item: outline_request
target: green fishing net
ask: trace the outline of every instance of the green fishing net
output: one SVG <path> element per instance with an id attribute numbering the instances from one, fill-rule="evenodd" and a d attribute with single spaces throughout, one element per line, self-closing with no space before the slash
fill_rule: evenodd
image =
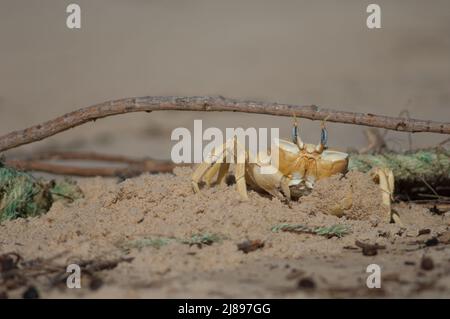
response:
<path id="1" fill-rule="evenodd" d="M 356 170 L 362 172 L 367 172 L 376 167 L 386 167 L 391 169 L 397 181 L 407 181 L 411 183 L 421 183 L 422 179 L 439 181 L 444 179 L 446 180 L 450 179 L 450 151 L 443 149 L 429 149 L 403 153 L 395 153 L 389 152 L 371 155 L 367 154 L 351 154 L 349 158 L 349 170 Z"/>
<path id="2" fill-rule="evenodd" d="M 46 181 L 42 179 L 38 179 L 27 173 L 19 171 L 10 167 L 6 167 L 0 160 L 0 222 L 17 218 L 38 216 L 48 211 L 55 200 L 73 201 L 84 196 L 77 184 L 69 179 L 58 181 Z"/>

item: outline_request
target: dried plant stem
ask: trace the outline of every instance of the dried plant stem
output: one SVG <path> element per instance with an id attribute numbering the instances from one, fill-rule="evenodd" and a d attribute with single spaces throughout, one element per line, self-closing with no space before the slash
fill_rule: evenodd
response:
<path id="1" fill-rule="evenodd" d="M 26 159 L 35 161 L 40 160 L 75 160 L 98 161 L 115 163 L 134 164 L 141 164 L 147 159 L 140 159 L 132 158 L 127 156 L 117 155 L 104 154 L 93 152 L 81 152 L 59 151 L 51 151 L 38 154 Z M 156 161 L 149 159 L 147 160 L 151 161 L 156 162 Z"/>
<path id="2" fill-rule="evenodd" d="M 308 106 L 303 106 L 275 103 L 268 103 L 252 101 L 247 101 L 210 96 L 185 97 L 165 96 L 147 96 L 121 99 L 107 102 L 80 109 L 48 121 L 22 130 L 15 131 L 0 137 L 0 152 L 43 139 L 87 122 L 114 115 L 135 112 L 149 112 L 161 110 L 233 112 L 241 112 L 272 115 L 290 116 L 294 114 L 298 117 L 314 120 L 322 120 L 327 119 L 327 121 L 368 126 L 408 132 L 431 132 L 445 134 L 450 134 L 450 123 L 391 117 L 371 114 L 348 112 L 320 108 L 314 105 Z"/>
<path id="3" fill-rule="evenodd" d="M 63 175 L 68 175 L 86 177 L 100 176 L 105 177 L 131 177 L 139 175 L 144 172 L 155 173 L 170 173 L 175 166 L 174 164 L 166 161 L 161 161 L 143 160 L 124 167 L 85 167 L 63 164 L 55 164 L 42 161 L 29 159 L 27 160 L 21 160 L 15 159 L 13 160 L 6 160 L 5 163 L 7 166 L 26 171 L 37 171 Z"/>

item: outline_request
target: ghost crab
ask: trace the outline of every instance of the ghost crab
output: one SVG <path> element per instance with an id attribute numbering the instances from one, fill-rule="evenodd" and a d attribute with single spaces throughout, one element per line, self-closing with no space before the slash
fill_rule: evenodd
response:
<path id="1" fill-rule="evenodd" d="M 345 174 L 348 169 L 348 154 L 340 151 L 328 149 L 327 145 L 328 135 L 324 120 L 321 125 L 321 134 L 320 141 L 318 145 L 304 143 L 300 137 L 298 123 L 294 115 L 294 120 L 291 137 L 293 142 L 281 139 L 274 139 L 274 147 L 269 155 L 260 152 L 256 156 L 244 148 L 236 136 L 230 139 L 220 146 L 211 151 L 205 161 L 196 168 L 192 176 L 192 186 L 195 193 L 200 192 L 199 183 L 203 181 L 208 186 L 223 183 L 230 167 L 230 163 L 235 163 L 235 174 L 237 190 L 242 200 L 248 201 L 247 185 L 256 190 L 263 191 L 290 205 L 290 199 L 296 199 L 310 192 L 316 181 L 337 174 Z M 371 171 L 370 173 L 375 182 L 379 184 L 382 191 L 383 201 L 387 208 L 387 213 L 389 221 L 393 218 L 391 211 L 391 200 L 394 188 L 394 178 L 391 170 L 383 168 L 378 168 Z M 213 180 L 217 174 L 217 180 Z"/>

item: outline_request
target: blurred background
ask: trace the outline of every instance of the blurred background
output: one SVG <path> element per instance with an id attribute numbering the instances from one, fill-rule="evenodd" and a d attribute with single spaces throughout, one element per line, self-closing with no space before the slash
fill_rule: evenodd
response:
<path id="1" fill-rule="evenodd" d="M 304 105 L 311 104 L 334 109 L 397 116 L 404 110 L 408 110 L 411 117 L 450 122 L 450 0 L 371 0 L 322 1 L 231 0 L 149 1 L 139 0 L 71 0 L 0 0 L 0 135 L 50 119 L 76 109 L 112 99 L 148 95 L 222 95 L 227 97 Z M 7 155 L 29 154 L 47 149 L 93 151 L 168 159 L 171 150 L 170 132 L 177 127 L 193 127 L 193 119 L 204 119 L 203 127 L 279 127 L 281 136 L 289 137 L 291 118 L 229 113 L 155 112 L 120 115 L 84 125 L 39 142 L 9 151 Z M 343 149 L 363 147 L 366 143 L 363 132 L 364 127 L 329 123 L 329 145 Z M 382 29 L 369 30 L 366 26 L 366 6 L 374 1 L 382 10 Z M 71 30 L 66 27 L 66 6 L 73 2 L 81 5 L 81 30 Z M 413 135 L 413 147 L 432 146 L 445 139 L 445 135 L 418 133 Z M 303 140 L 317 142 L 319 138 L 319 122 L 302 120 Z M 389 145 L 395 150 L 408 149 L 408 133 L 389 133 L 386 138 Z"/>

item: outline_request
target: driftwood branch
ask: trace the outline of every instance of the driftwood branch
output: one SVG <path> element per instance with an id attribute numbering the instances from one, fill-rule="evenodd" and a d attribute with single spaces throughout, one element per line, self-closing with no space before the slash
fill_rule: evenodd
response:
<path id="1" fill-rule="evenodd" d="M 93 153 L 71 152 L 50 152 L 36 155 L 25 159 L 12 159 L 3 161 L 7 166 L 26 171 L 36 171 L 62 175 L 67 175 L 87 177 L 99 176 L 106 177 L 130 177 L 137 176 L 145 172 L 152 173 L 171 173 L 176 165 L 169 161 L 146 159 L 137 159 L 124 156 Z M 60 163 L 58 164 L 46 162 L 49 160 L 60 160 L 64 161 L 69 160 L 89 161 L 102 162 L 108 165 L 91 167 L 86 165 L 80 166 L 64 164 Z M 119 167 L 110 165 L 113 163 L 125 164 Z"/>
<path id="2" fill-rule="evenodd" d="M 80 109 L 48 121 L 23 130 L 15 131 L 0 137 L 0 152 L 22 145 L 41 140 L 48 137 L 90 121 L 114 115 L 135 112 L 149 112 L 161 110 L 198 111 L 239 112 L 284 116 L 290 116 L 294 114 L 298 117 L 313 120 L 322 120 L 327 119 L 327 121 L 368 126 L 408 132 L 429 132 L 445 134 L 450 134 L 450 123 L 393 117 L 369 114 L 339 111 L 321 108 L 313 105 L 309 106 L 301 106 L 285 104 L 238 100 L 219 97 L 202 96 L 196 97 L 168 97 L 149 96 L 145 97 L 128 98 L 111 101 Z"/>
<path id="3" fill-rule="evenodd" d="M 93 161 L 97 161 L 115 163 L 120 163 L 134 165 L 141 165 L 144 161 L 154 162 L 158 162 L 151 159 L 139 159 L 121 155 L 116 155 L 104 154 L 93 152 L 80 152 L 58 151 L 50 151 L 48 152 L 42 152 L 26 158 L 26 160 L 40 161 L 45 160 L 70 160 Z"/>

